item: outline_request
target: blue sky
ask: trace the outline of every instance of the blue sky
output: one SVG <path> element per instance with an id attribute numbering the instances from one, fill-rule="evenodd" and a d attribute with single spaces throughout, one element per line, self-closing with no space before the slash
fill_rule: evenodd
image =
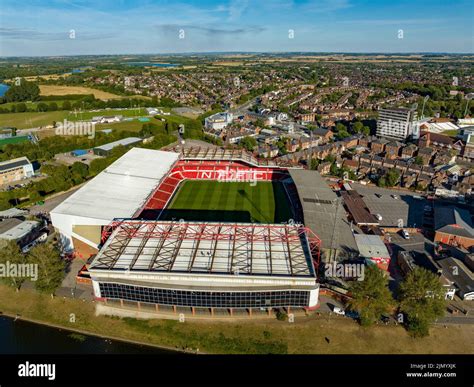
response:
<path id="1" fill-rule="evenodd" d="M 203 0 L 198 1 L 134 0 L 0 0 L 0 56 L 16 56 L 151 53 L 235 51 L 391 52 L 454 52 L 473 53 L 474 0 L 391 1 L 347 0 L 233 0 L 225 1 Z"/>

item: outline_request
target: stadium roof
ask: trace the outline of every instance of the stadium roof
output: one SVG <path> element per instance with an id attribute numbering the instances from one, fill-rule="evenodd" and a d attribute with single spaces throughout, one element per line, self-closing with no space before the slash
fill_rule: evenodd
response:
<path id="1" fill-rule="evenodd" d="M 344 210 L 337 195 L 333 192 L 317 171 L 297 169 L 290 169 L 290 174 L 297 188 L 298 193 L 303 209 L 304 223 L 321 238 L 322 244 L 322 248 L 342 248 L 350 251 L 357 248 L 350 226 L 346 219 Z"/>
<path id="2" fill-rule="evenodd" d="M 277 164 L 269 160 L 258 160 L 250 153 L 242 149 L 225 149 L 217 147 L 184 147 L 175 146 L 173 150 L 181 153 L 183 159 L 198 160 L 221 160 L 225 161 L 240 160 L 252 165 L 257 166 L 278 167 Z"/>
<path id="3" fill-rule="evenodd" d="M 90 266 L 90 270 L 117 270 L 126 271 L 191 273 L 302 277 L 315 277 L 311 254 L 313 248 L 310 241 L 319 240 L 301 225 L 208 223 L 185 222 L 145 221 L 131 220 L 117 223 L 111 226 L 112 233 Z"/>
<path id="4" fill-rule="evenodd" d="M 99 219 L 109 222 L 116 218 L 131 218 L 142 207 L 162 179 L 178 159 L 179 155 L 175 153 L 139 148 L 133 148 L 126 153 L 102 172 L 51 211 L 52 214 L 60 214 Z"/>

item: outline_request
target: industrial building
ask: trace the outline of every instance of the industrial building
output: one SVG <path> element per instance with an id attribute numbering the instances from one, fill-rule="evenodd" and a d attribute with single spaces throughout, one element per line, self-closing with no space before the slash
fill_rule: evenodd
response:
<path id="1" fill-rule="evenodd" d="M 367 263 L 375 264 L 378 267 L 383 270 L 388 270 L 390 263 L 390 254 L 384 242 L 380 236 L 374 235 L 358 234 L 354 235 L 357 246 L 360 256 L 365 259 Z"/>
<path id="2" fill-rule="evenodd" d="M 34 175 L 34 171 L 33 166 L 27 157 L 21 157 L 2 162 L 0 162 L 0 184 L 6 184 L 18 181 L 23 179 L 32 177 Z"/>
<path id="3" fill-rule="evenodd" d="M 233 120 L 233 115 L 232 113 L 224 112 L 220 112 L 205 118 L 205 128 L 207 129 L 218 130 L 226 128 Z"/>
<path id="4" fill-rule="evenodd" d="M 457 246 L 468 249 L 474 245 L 474 231 L 471 214 L 467 209 L 451 206 L 435 206 L 434 218 L 435 222 L 435 241 L 443 243 L 447 245 Z"/>
<path id="5" fill-rule="evenodd" d="M 118 146 L 123 146 L 128 147 L 141 142 L 144 141 L 140 138 L 136 137 L 129 137 L 110 143 L 106 144 L 93 148 L 93 152 L 95 155 L 102 156 L 108 156 L 112 150 L 113 149 Z"/>

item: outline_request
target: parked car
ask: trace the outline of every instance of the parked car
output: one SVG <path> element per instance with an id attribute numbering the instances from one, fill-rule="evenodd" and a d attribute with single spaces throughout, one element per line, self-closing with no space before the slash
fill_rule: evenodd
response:
<path id="1" fill-rule="evenodd" d="M 333 308 L 333 312 L 336 314 L 341 315 L 343 315 L 344 317 L 345 313 L 344 309 L 340 308 L 341 307 L 334 306 Z"/>
<path id="2" fill-rule="evenodd" d="M 355 320 L 358 320 L 360 317 L 358 312 L 349 310 L 345 312 L 345 316 L 346 316 Z"/>
<path id="3" fill-rule="evenodd" d="M 410 235 L 409 234 L 406 230 L 402 230 L 402 236 L 406 239 L 410 239 Z"/>
<path id="4" fill-rule="evenodd" d="M 383 218 L 382 217 L 380 214 L 376 214 L 375 217 L 376 217 L 378 221 L 382 221 Z"/>

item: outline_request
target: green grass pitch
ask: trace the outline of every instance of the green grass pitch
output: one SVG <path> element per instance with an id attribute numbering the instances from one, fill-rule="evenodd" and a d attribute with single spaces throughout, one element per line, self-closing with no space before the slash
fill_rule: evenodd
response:
<path id="1" fill-rule="evenodd" d="M 242 222 L 269 223 L 276 223 L 287 222 L 292 216 L 289 202 L 281 182 L 258 182 L 253 186 L 247 182 L 226 182 L 191 180 L 183 183 L 173 198 L 170 204 L 163 212 L 161 219 L 168 220 L 207 221 Z"/>

